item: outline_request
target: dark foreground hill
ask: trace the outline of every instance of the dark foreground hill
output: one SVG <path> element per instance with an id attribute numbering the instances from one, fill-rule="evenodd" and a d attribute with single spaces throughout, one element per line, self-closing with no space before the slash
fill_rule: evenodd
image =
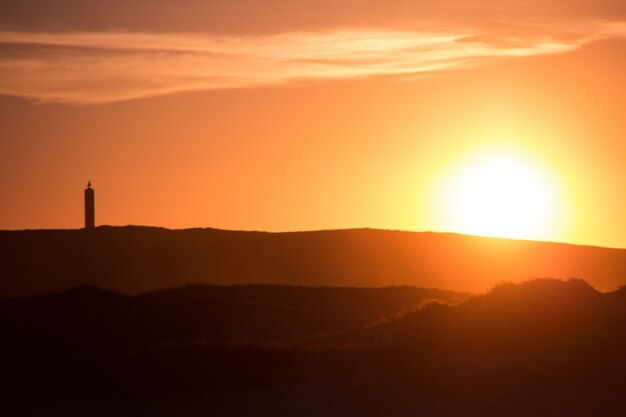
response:
<path id="1" fill-rule="evenodd" d="M 61 355 L 74 353 L 77 345 L 82 352 L 110 354 L 158 350 L 170 346 L 241 344 L 284 346 L 315 342 L 357 326 L 378 321 L 381 317 L 391 317 L 412 310 L 430 299 L 452 304 L 465 301 L 470 295 L 445 291 L 412 287 L 360 288 L 336 287 L 308 287 L 255 285 L 226 287 L 196 285 L 130 296 L 111 292 L 94 287 L 79 287 L 57 295 L 1 299 L 5 347 L 24 353 L 32 349 L 32 355 L 37 356 L 41 346 L 46 346 L 46 354 Z"/>
<path id="2" fill-rule="evenodd" d="M 315 286 L 373 286 L 406 285 L 474 292 L 485 291 L 500 280 L 516 281 L 539 277 L 566 278 L 575 277 L 583 278 L 602 291 L 612 290 L 626 283 L 626 250 L 446 234 L 391 231 L 365 229 L 290 233 L 241 232 L 210 229 L 174 230 L 133 226 L 129 227 L 100 227 L 90 231 L 72 230 L 0 231 L 0 297 L 42 294 L 59 292 L 81 285 L 94 285 L 110 290 L 128 293 L 136 293 L 196 283 L 225 285 L 258 283 Z"/>
<path id="3" fill-rule="evenodd" d="M 262 286 L 224 288 L 196 286 L 129 297 L 92 288 L 80 288 L 55 296 L 0 300 L 0 321 L 4 324 L 0 376 L 3 392 L 2 406 L 7 415 L 88 416 L 382 416 L 626 416 L 626 288 L 602 294 L 582 281 L 535 280 L 521 284 L 501 284 L 488 293 L 457 304 L 433 302 L 410 308 L 427 297 L 459 302 L 456 294 L 411 288 L 354 289 L 346 288 L 305 288 Z"/>

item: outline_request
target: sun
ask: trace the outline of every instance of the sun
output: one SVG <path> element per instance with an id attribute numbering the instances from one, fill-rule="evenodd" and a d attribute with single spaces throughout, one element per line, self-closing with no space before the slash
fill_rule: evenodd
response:
<path id="1" fill-rule="evenodd" d="M 549 239 L 555 223 L 557 205 L 555 188 L 550 176 L 535 163 L 521 154 L 500 151 L 483 153 L 472 158 L 459 166 L 450 177 L 443 189 L 443 198 L 440 205 L 440 215 L 444 216 L 450 230 L 461 233 L 488 236 L 540 240 Z"/>

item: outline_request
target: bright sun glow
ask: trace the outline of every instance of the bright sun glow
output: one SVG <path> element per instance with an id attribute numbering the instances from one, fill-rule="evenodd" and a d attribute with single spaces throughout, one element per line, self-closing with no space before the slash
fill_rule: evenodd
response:
<path id="1" fill-rule="evenodd" d="M 456 232 L 478 235 L 528 239 L 548 239 L 553 231 L 557 211 L 555 189 L 548 175 L 537 166 L 520 155 L 508 152 L 492 152 L 472 159 L 457 170 L 446 185 L 443 192 L 439 214 L 445 216 L 445 222 Z"/>

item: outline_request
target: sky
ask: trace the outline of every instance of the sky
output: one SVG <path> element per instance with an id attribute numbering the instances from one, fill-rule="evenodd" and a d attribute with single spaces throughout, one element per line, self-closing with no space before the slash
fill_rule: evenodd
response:
<path id="1" fill-rule="evenodd" d="M 289 231 L 365 227 L 421 231 L 456 232 L 626 248 L 626 125 L 623 121 L 626 102 L 626 4 L 623 0 L 573 1 L 498 0 L 466 1 L 275 0 L 183 1 L 2 0 L 0 12 L 0 229 L 79 228 L 83 225 L 82 191 L 90 180 L 96 190 L 96 223 L 116 225 L 137 224 L 174 228 L 209 227 L 243 230 Z"/>

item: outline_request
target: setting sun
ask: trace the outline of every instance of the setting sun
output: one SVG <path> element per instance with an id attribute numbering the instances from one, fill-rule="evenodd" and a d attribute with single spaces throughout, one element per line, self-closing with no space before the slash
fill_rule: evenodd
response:
<path id="1" fill-rule="evenodd" d="M 487 152 L 470 159 L 458 167 L 449 178 L 442 190 L 439 212 L 445 222 L 450 225 L 452 230 L 470 234 L 513 238 L 540 239 L 554 231 L 558 211 L 557 190 L 550 176 L 528 158 L 512 152 Z"/>

